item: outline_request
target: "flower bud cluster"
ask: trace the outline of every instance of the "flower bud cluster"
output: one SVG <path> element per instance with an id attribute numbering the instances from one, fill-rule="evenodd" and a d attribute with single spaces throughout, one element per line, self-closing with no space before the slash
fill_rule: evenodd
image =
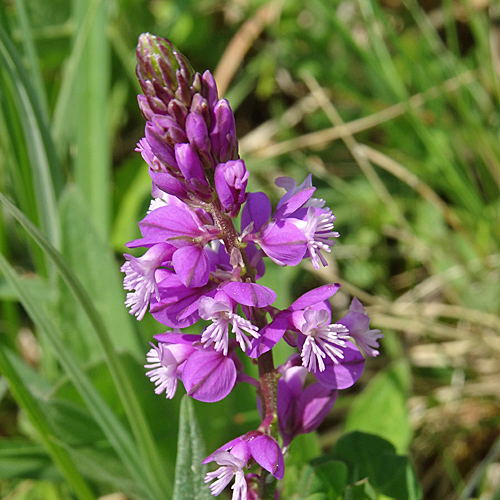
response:
<path id="1" fill-rule="evenodd" d="M 265 193 L 247 193 L 248 170 L 238 155 L 233 113 L 227 100 L 219 99 L 215 82 L 210 72 L 195 73 L 184 56 L 167 40 L 144 33 L 139 40 L 137 74 L 144 94 L 139 96 L 139 105 L 146 120 L 145 138 L 140 141 L 137 148 L 149 166 L 153 197 L 148 214 L 139 224 L 142 237 L 127 244 L 131 248 L 144 247 L 145 251 L 141 258 L 126 254 L 124 286 L 128 291 L 126 303 L 131 313 L 141 320 L 149 309 L 154 318 L 173 330 L 157 335 L 147 356 L 147 375 L 155 385 L 155 392 L 173 398 L 180 380 L 189 396 L 204 402 L 214 402 L 225 398 L 237 383 L 250 383 L 257 388 L 263 420 L 259 428 L 228 443 L 208 457 L 204 463 L 215 461 L 221 466 L 205 478 L 215 496 L 234 478 L 233 499 L 253 499 L 268 483 L 263 475 L 247 472 L 256 464 L 279 481 L 284 473 L 283 452 L 297 435 L 315 430 L 333 406 L 339 390 L 348 388 L 357 381 L 363 372 L 365 360 L 359 349 L 369 356 L 376 356 L 380 330 L 369 330 L 369 318 L 360 302 L 354 299 L 346 316 L 336 322 L 332 321 L 329 300 L 341 285 L 328 284 L 305 293 L 283 311 L 272 306 L 276 298 L 275 291 L 257 282 L 265 273 L 265 257 L 281 266 L 294 266 L 309 258 L 315 268 L 328 264 L 324 254 L 329 252 L 338 233 L 333 231 L 335 218 L 323 200 L 313 197 L 315 189 L 310 174 L 300 186 L 293 179 L 282 177 L 275 182 L 286 191 L 274 209 Z M 272 349 L 281 339 L 297 350 L 284 365 L 275 368 L 272 361 Z M 242 354 L 257 361 L 260 376 L 258 381 L 243 372 Z M 186 334 L 181 331 L 201 319 L 209 323 L 196 334 Z M 234 220 L 241 211 L 241 224 L 238 231 Z M 308 372 L 316 381 L 306 386 Z"/>
<path id="2" fill-rule="evenodd" d="M 145 138 L 138 143 L 138 150 L 149 165 L 152 179 L 159 189 L 188 203 L 211 202 L 214 198 L 214 188 L 221 192 L 219 198 L 224 212 L 235 218 L 240 207 L 245 200 L 245 191 L 248 175 L 243 161 L 238 158 L 234 116 L 227 100 L 219 99 L 215 82 L 209 70 L 202 75 L 194 72 L 186 58 L 176 50 L 168 40 L 148 34 L 142 34 L 137 49 L 137 75 L 144 94 L 138 97 L 139 106 L 146 120 Z"/>

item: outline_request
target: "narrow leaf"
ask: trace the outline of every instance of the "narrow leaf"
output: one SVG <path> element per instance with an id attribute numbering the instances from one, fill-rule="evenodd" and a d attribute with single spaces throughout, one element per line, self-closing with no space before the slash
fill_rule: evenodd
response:
<path id="1" fill-rule="evenodd" d="M 12 440 L 3 439 L 0 443 L 0 479 L 42 479 L 56 481 L 61 481 L 61 475 L 50 456 L 46 452 L 44 446 L 25 441 Z"/>
<path id="2" fill-rule="evenodd" d="M 11 80 L 14 96 L 22 125 L 30 161 L 33 180 L 37 202 L 40 212 L 41 227 L 53 245 L 58 249 L 59 243 L 58 222 L 56 204 L 56 193 L 60 191 L 62 182 L 59 163 L 51 137 L 47 119 L 40 106 L 37 94 L 22 63 L 22 59 L 2 26 L 0 24 L 0 66 L 4 69 Z"/>
<path id="3" fill-rule="evenodd" d="M 16 371 L 5 354 L 3 346 L 0 345 L 0 371 L 4 377 L 8 380 L 11 393 L 20 407 L 24 409 L 30 421 L 37 431 L 47 451 L 56 465 L 73 489 L 78 498 L 82 500 L 95 500 L 94 496 L 78 471 L 74 463 L 68 454 L 58 443 L 50 426 L 35 400 L 24 384 Z M 0 253 L 0 267 L 5 274 L 13 272 L 3 259 Z"/>
<path id="4" fill-rule="evenodd" d="M 100 313 L 113 345 L 121 350 L 127 350 L 137 355 L 144 354 L 139 344 L 139 340 L 132 326 L 131 318 L 124 306 L 125 295 L 115 258 L 109 247 L 103 241 L 95 226 L 94 221 L 84 201 L 80 191 L 76 186 L 71 186 L 63 192 L 60 204 L 60 215 L 62 230 L 62 244 L 61 251 L 63 256 L 82 284 Z M 85 350 L 88 357 L 101 355 L 102 351 L 98 339 L 94 336 L 86 335 L 83 340 L 87 345 Z M 69 315 L 68 320 L 74 323 L 85 314 L 78 305 L 64 299 L 63 305 L 67 308 Z M 88 329 L 88 321 L 81 326 Z"/>
<path id="5" fill-rule="evenodd" d="M 206 472 L 206 468 L 201 463 L 205 456 L 204 446 L 198 423 L 195 415 L 192 400 L 185 395 L 181 403 L 180 418 L 176 471 L 173 500 L 207 500 L 211 499 L 209 487 L 203 482 Z"/>
<path id="6" fill-rule="evenodd" d="M 141 467 L 145 464 L 149 476 L 148 485 L 154 490 L 171 492 L 171 484 L 169 479 L 163 472 L 162 461 L 145 416 L 131 385 L 128 374 L 121 363 L 114 348 L 101 316 L 98 313 L 92 301 L 66 262 L 59 253 L 25 215 L 14 206 L 5 196 L 0 193 L 0 201 L 6 208 L 26 230 L 31 237 L 37 242 L 54 264 L 70 290 L 85 312 L 102 346 L 103 351 L 135 438 L 138 444 L 142 458 Z M 60 342 L 60 337 L 56 337 L 54 341 Z"/>
<path id="7" fill-rule="evenodd" d="M 78 77 L 73 82 L 74 105 L 65 108 L 66 116 L 72 120 L 75 126 L 76 144 L 76 153 L 74 165 L 76 182 L 84 195 L 95 226 L 102 237 L 109 233 L 111 160 L 109 144 L 109 121 L 107 104 L 108 102 L 110 67 L 108 40 L 106 32 L 110 3 L 103 1 L 99 2 L 92 25 L 88 26 L 85 21 L 88 14 L 94 9 L 95 0 L 80 0 L 74 3 L 74 18 L 77 28 L 74 41 L 78 43 L 81 30 L 89 30 L 84 35 L 86 40 L 77 72 Z"/>
<path id="8" fill-rule="evenodd" d="M 18 294 L 21 303 L 33 321 L 44 335 L 54 354 L 78 390 L 96 421 L 130 472 L 149 494 L 152 499 L 160 496 L 151 492 L 150 478 L 144 468 L 144 463 L 140 460 L 140 455 L 130 436 L 85 375 L 74 358 L 61 340 L 62 335 L 57 326 L 40 307 L 20 278 L 4 257 L 0 253 L 0 269 Z M 19 378 L 13 387 L 19 391 L 19 405 L 33 404 L 32 398 L 25 400 L 27 391 Z M 4 355 L 1 360 L 0 366 L 9 368 L 8 360 Z M 41 413 L 39 408 L 34 406 L 27 411 Z M 9 375 L 13 377 L 11 369 Z M 51 437 L 50 446 L 54 438 Z M 34 417 L 37 422 L 39 417 Z M 48 435 L 48 430 L 43 431 Z"/>

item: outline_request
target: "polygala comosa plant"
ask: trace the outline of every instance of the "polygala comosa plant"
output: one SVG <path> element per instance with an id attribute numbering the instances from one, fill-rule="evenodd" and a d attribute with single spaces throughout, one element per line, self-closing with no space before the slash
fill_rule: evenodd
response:
<path id="1" fill-rule="evenodd" d="M 216 469 L 205 476 L 213 495 L 219 495 L 232 481 L 233 500 L 278 498 L 277 481 L 285 477 L 284 456 L 296 435 L 315 431 L 332 407 L 340 390 L 350 387 L 362 376 L 366 356 L 378 356 L 380 330 L 369 329 L 369 318 L 360 302 L 354 298 L 344 318 L 332 320 L 329 300 L 341 286 L 334 282 L 306 292 L 283 310 L 274 307 L 276 292 L 258 282 L 265 272 L 265 258 L 280 266 L 296 266 L 308 258 L 316 269 L 328 265 L 324 255 L 330 252 L 338 233 L 334 231 L 335 216 L 322 199 L 315 198 L 311 174 L 299 185 L 293 178 L 281 177 L 274 181 L 284 194 L 274 208 L 265 192 L 247 192 L 248 170 L 239 155 L 233 113 L 227 99 L 219 99 L 216 83 L 210 72 L 196 73 L 183 55 L 166 39 L 143 33 L 137 47 L 137 73 L 143 92 L 137 99 L 146 122 L 145 136 L 136 147 L 149 167 L 152 184 L 152 200 L 147 215 L 139 224 L 142 237 L 127 244 L 130 248 L 144 247 L 145 251 L 141 258 L 126 254 L 124 286 L 128 291 L 126 304 L 139 321 L 148 311 L 170 331 L 155 335 L 145 366 L 157 393 L 172 399 L 180 379 L 189 397 L 209 403 L 224 399 L 239 382 L 255 386 L 262 423 L 256 429 L 235 438 L 207 456 L 203 463 L 216 462 Z M 282 340 L 296 350 L 283 365 L 275 367 L 272 348 Z M 241 356 L 249 356 L 258 367 L 258 380 L 245 373 Z M 181 330 L 194 324 L 201 318 L 209 324 L 197 334 L 186 334 Z M 309 372 L 315 382 L 305 383 Z"/>

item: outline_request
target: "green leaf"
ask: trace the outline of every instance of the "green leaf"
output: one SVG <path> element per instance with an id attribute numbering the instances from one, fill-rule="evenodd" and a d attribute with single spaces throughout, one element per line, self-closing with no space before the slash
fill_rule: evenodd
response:
<path id="1" fill-rule="evenodd" d="M 379 491 L 385 495 L 400 500 L 417 500 L 422 498 L 422 492 L 418 481 L 413 470 L 411 463 L 407 457 L 393 454 L 385 454 L 381 457 L 381 461 L 374 484 Z"/>
<path id="2" fill-rule="evenodd" d="M 49 397 L 50 392 L 53 390 L 53 385 L 36 370 L 13 351 L 5 350 L 5 354 L 18 375 L 21 379 L 23 383 L 28 389 L 33 396 L 42 399 Z M 23 280 L 26 284 L 26 286 L 30 286 L 32 282 L 30 278 L 27 280 Z"/>
<path id="3" fill-rule="evenodd" d="M 386 440 L 378 436 L 359 432 L 352 432 L 339 439 L 334 448 L 333 458 L 344 462 L 348 469 L 347 482 L 352 485 L 360 481 L 368 481 L 377 491 L 386 496 L 400 500 L 419 500 L 422 495 L 418 482 L 412 467 L 407 457 L 396 454 L 394 446 Z M 351 495 L 358 495 L 358 490 L 352 490 Z"/>
<path id="4" fill-rule="evenodd" d="M 144 498 L 144 494 L 138 483 L 130 474 L 124 466 L 122 461 L 118 459 L 113 450 L 107 448 L 92 446 L 94 447 L 72 448 L 68 449 L 68 452 L 78 465 L 80 470 L 84 476 L 90 479 L 94 482 L 104 484 L 112 487 L 118 491 L 124 493 L 127 497 L 139 499 Z"/>
<path id="5" fill-rule="evenodd" d="M 340 496 L 346 487 L 347 475 L 347 467 L 343 462 L 331 460 L 318 459 L 312 461 L 311 465 L 313 466 L 316 475 L 322 482 L 324 488 L 327 488 L 326 492 L 329 496 L 329 498 L 336 498 L 336 496 Z"/>
<path id="6" fill-rule="evenodd" d="M 342 496 L 346 486 L 347 474 L 347 467 L 345 463 L 339 461 L 333 460 L 329 457 L 319 457 L 316 459 L 312 460 L 309 466 L 302 472 L 301 480 L 298 485 L 298 491 L 302 497 L 309 497 L 310 495 L 322 493 L 329 499 L 336 499 Z"/>
<path id="7" fill-rule="evenodd" d="M 337 442 L 334 449 L 333 456 L 336 460 L 344 461 L 348 468 L 348 475 L 347 480 L 348 484 L 353 484 L 366 478 L 371 480 L 377 477 L 377 473 L 381 463 L 382 457 L 386 454 L 394 454 L 395 450 L 394 446 L 384 439 L 378 436 L 359 432 L 352 432 L 341 437 Z"/>
<path id="8" fill-rule="evenodd" d="M 23 441 L 11 440 L 0 440 L 0 479 L 19 479 L 21 478 L 28 479 L 61 480 L 61 475 L 42 445 Z"/>
<path id="9" fill-rule="evenodd" d="M 128 350 L 137 355 L 141 355 L 138 339 L 131 325 L 131 319 L 124 306 L 125 295 L 114 255 L 98 234 L 90 214 L 87 210 L 80 191 L 76 186 L 69 186 L 64 192 L 60 202 L 60 214 L 62 230 L 62 252 L 63 256 L 92 299 L 103 321 L 115 348 Z M 62 306 L 66 307 L 66 316 L 68 323 L 74 324 L 79 321 L 84 340 L 87 344 L 81 354 L 88 358 L 102 353 L 102 349 L 96 337 L 85 334 L 91 327 L 81 307 L 73 301 L 68 301 L 65 297 Z M 72 337 L 78 337 L 72 332 Z M 63 292 L 62 296 L 67 297 Z"/>
<path id="10" fill-rule="evenodd" d="M 0 67 L 5 70 L 10 80 L 14 98 L 23 130 L 27 150 L 29 157 L 32 177 L 38 209 L 40 213 L 40 222 L 43 231 L 55 247 L 59 248 L 59 228 L 56 205 L 56 194 L 61 188 L 61 174 L 60 167 L 48 125 L 48 121 L 41 108 L 37 94 L 31 83 L 30 78 L 23 66 L 22 59 L 0 23 Z"/>
<path id="11" fill-rule="evenodd" d="M 357 484 L 353 485 L 347 487 L 344 498 L 346 500 L 377 500 L 377 495 L 375 491 L 368 481 L 365 480 Z"/>
<path id="12" fill-rule="evenodd" d="M 98 441 L 103 441 L 105 437 L 102 431 L 87 410 L 82 408 L 74 403 L 58 399 L 52 398 L 47 401 L 39 401 L 40 407 L 53 428 L 55 437 L 66 445 L 75 447 L 89 445 Z"/>
<path id="13" fill-rule="evenodd" d="M 27 13 L 24 0 L 14 0 L 17 16 L 19 23 L 19 27 L 22 33 L 21 39 L 24 47 L 24 53 L 28 63 L 28 70 L 36 92 L 37 98 L 42 110 L 46 115 L 48 107 L 46 96 L 39 64 L 37 50 L 33 39 L 32 32 Z"/>
<path id="14" fill-rule="evenodd" d="M 179 432 L 176 470 L 173 500 L 207 500 L 212 499 L 209 488 L 204 482 L 204 478 L 206 473 L 206 467 L 202 465 L 202 461 L 205 457 L 205 453 L 203 441 L 195 414 L 192 402 L 188 396 L 184 396 L 181 403 L 180 420 L 180 427 Z"/>
<path id="15" fill-rule="evenodd" d="M 164 474 L 169 477 L 174 477 L 175 461 L 175 450 L 176 446 L 180 397 L 176 397 L 172 400 L 167 399 L 164 395 L 158 395 L 154 393 L 154 387 L 147 376 L 140 376 L 145 371 L 142 363 L 128 353 L 122 353 L 118 356 L 127 373 L 135 373 L 139 375 L 131 379 L 132 389 L 139 399 L 139 403 L 142 408 L 147 408 L 148 423 L 153 430 L 155 442 L 161 443 L 160 452 L 165 459 L 162 463 Z M 100 359 L 85 365 L 85 373 L 92 383 L 102 396 L 118 418 L 122 421 L 126 421 L 125 413 L 108 367 L 105 360 Z M 71 379 L 65 377 L 57 386 L 51 397 L 73 403 L 83 408 L 84 403 Z M 158 424 L 159 418 L 168 416 L 168 425 Z"/>
<path id="16" fill-rule="evenodd" d="M 25 410 L 32 424 L 36 429 L 46 449 L 50 456 L 72 488 L 77 496 L 81 500 L 95 500 L 94 496 L 80 474 L 71 458 L 54 437 L 53 430 L 43 414 L 35 399 L 28 390 L 5 354 L 4 347 L 0 344 L 0 373 L 8 380 L 11 393 L 20 407 Z M 10 266 L 5 267 L 3 258 L 0 253 L 0 267 L 8 279 L 11 271 Z"/>
<path id="17" fill-rule="evenodd" d="M 407 451 L 411 439 L 412 433 L 406 405 L 410 379 L 409 369 L 406 363 L 402 362 L 393 365 L 384 371 L 376 375 L 353 403 L 350 411 L 346 420 L 345 431 L 351 431 L 356 430 L 376 434 L 388 440 L 396 446 L 397 451 L 403 453 Z"/>
<path id="18" fill-rule="evenodd" d="M 311 460 L 321 454 L 321 448 L 318 436 L 316 433 L 297 435 L 290 446 L 287 456 L 287 464 L 294 464 L 300 467 L 306 464 Z"/>
<path id="19" fill-rule="evenodd" d="M 95 227 L 101 236 L 108 234 L 110 223 L 110 191 L 111 165 L 108 104 L 109 100 L 109 80 L 111 67 L 109 54 L 108 39 L 106 32 L 110 6 L 108 2 L 91 0 L 80 0 L 72 3 L 74 8 L 74 20 L 77 27 L 74 40 L 76 46 L 82 35 L 85 39 L 85 43 L 78 66 L 77 73 L 72 90 L 74 98 L 72 105 L 65 108 L 66 118 L 74 124 L 76 140 L 76 154 L 74 163 L 75 179 L 84 196 Z M 92 24 L 88 25 L 86 20 L 89 15 L 94 17 Z M 85 31 L 84 36 L 80 31 Z"/>
<path id="20" fill-rule="evenodd" d="M 288 451 L 285 464 L 286 472 L 283 480 L 280 485 L 283 491 L 283 498 L 293 497 L 297 492 L 301 492 L 303 498 L 307 495 L 316 491 L 309 483 L 316 480 L 313 468 L 308 464 L 314 457 L 318 457 L 321 453 L 321 448 L 318 437 L 316 433 L 298 435 L 292 442 Z"/>

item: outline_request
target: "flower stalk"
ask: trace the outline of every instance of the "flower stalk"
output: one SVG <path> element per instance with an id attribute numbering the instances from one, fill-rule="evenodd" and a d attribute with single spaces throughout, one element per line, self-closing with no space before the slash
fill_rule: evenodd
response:
<path id="1" fill-rule="evenodd" d="M 258 428 L 234 439 L 208 456 L 203 463 L 215 462 L 220 467 L 205 477 L 213 495 L 218 495 L 232 482 L 233 500 L 276 499 L 277 487 L 285 472 L 284 454 L 296 435 L 314 431 L 334 404 L 338 391 L 354 384 L 363 372 L 365 361 L 360 349 L 368 356 L 376 356 L 380 330 L 369 330 L 369 319 L 360 302 L 354 298 L 347 316 L 333 323 L 329 300 L 339 288 L 340 284 L 328 284 L 305 293 L 284 310 L 275 309 L 276 291 L 258 283 L 265 272 L 265 260 L 279 266 L 295 266 L 308 259 L 317 268 L 328 264 L 325 255 L 330 252 L 338 233 L 333 232 L 335 217 L 323 200 L 314 197 L 311 174 L 299 186 L 292 178 L 280 177 L 275 183 L 286 191 L 274 209 L 266 194 L 247 192 L 248 171 L 243 160 L 239 158 L 234 116 L 227 100 L 219 99 L 216 84 L 210 72 L 197 73 L 169 40 L 143 33 L 137 48 L 137 74 L 143 93 L 138 96 L 139 107 L 146 121 L 145 135 L 136 148 L 148 165 L 152 183 L 152 201 L 147 215 L 139 223 L 141 238 L 127 243 L 128 248 L 146 248 L 141 258 L 126 254 L 124 286 L 128 292 L 126 303 L 131 313 L 142 319 L 147 311 L 168 330 L 153 337 L 156 341 L 147 355 L 147 375 L 155 385 L 155 392 L 173 398 L 181 381 L 189 396 L 209 404 L 227 397 L 237 383 L 249 383 L 257 389 L 262 420 Z M 297 351 L 282 365 L 274 366 L 273 347 L 283 340 Z M 244 372 L 240 356 L 249 356 L 258 366 L 258 381 Z M 201 318 L 211 323 L 198 334 L 184 334 L 182 329 L 195 324 Z M 317 380 L 305 386 L 308 372 Z M 240 228 L 234 223 L 241 213 Z"/>

